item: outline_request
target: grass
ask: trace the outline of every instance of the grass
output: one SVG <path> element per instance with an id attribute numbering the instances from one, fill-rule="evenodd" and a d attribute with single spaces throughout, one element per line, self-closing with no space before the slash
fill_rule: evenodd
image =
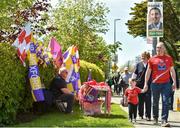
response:
<path id="1" fill-rule="evenodd" d="M 20 127 L 122 127 L 129 128 L 133 127 L 131 123 L 128 122 L 127 113 L 122 110 L 117 104 L 112 104 L 111 113 L 109 116 L 104 114 L 96 116 L 87 116 L 83 115 L 83 113 L 79 108 L 79 106 L 75 106 L 72 114 L 65 114 L 58 112 L 58 110 L 39 116 L 32 120 L 31 122 L 21 123 L 15 125 L 13 126 Z"/>

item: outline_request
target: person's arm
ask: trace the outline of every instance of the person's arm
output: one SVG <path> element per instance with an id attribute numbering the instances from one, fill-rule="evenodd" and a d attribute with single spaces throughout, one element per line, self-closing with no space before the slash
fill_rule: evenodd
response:
<path id="1" fill-rule="evenodd" d="M 61 91 L 65 94 L 72 94 L 70 90 L 67 88 L 61 88 Z"/>
<path id="2" fill-rule="evenodd" d="M 176 75 L 173 65 L 170 69 L 170 72 L 173 83 L 172 86 L 173 90 L 175 90 L 177 86 L 176 83 Z"/>
<path id="3" fill-rule="evenodd" d="M 146 92 L 148 89 L 148 83 L 151 73 L 152 70 L 151 69 L 149 65 L 148 65 L 145 76 L 145 80 L 144 85 L 143 92 Z"/>

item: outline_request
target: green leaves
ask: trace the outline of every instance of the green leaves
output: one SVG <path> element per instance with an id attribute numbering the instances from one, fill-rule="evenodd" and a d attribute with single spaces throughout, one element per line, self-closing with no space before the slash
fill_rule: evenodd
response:
<path id="1" fill-rule="evenodd" d="M 62 0 L 58 7 L 54 12 L 53 17 L 54 15 L 54 23 L 52 24 L 56 25 L 57 29 L 59 29 L 55 32 L 51 34 L 56 37 L 63 48 L 64 52 L 69 46 L 73 45 L 77 45 L 79 50 L 80 58 L 89 62 L 95 63 L 96 65 L 100 67 L 104 70 L 105 69 L 106 61 L 110 54 L 108 47 L 103 39 L 96 34 L 99 33 L 106 33 L 108 29 L 107 28 L 108 23 L 106 18 L 106 14 L 110 11 L 105 7 L 103 3 L 97 3 L 93 0 L 75 0 L 77 1 L 71 0 Z"/>

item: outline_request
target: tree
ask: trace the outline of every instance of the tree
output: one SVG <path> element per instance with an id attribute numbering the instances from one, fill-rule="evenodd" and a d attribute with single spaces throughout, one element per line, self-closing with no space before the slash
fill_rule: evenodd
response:
<path id="1" fill-rule="evenodd" d="M 56 37 L 60 43 L 63 48 L 63 50 L 66 50 L 69 46 L 73 45 L 77 45 L 79 50 L 80 58 L 89 62 L 97 64 L 99 67 L 103 68 L 108 60 L 108 57 L 110 57 L 110 51 L 108 47 L 102 37 L 98 36 L 98 33 L 105 33 L 108 31 L 107 27 L 108 23 L 106 18 L 106 14 L 110 11 L 105 7 L 103 3 L 95 3 L 94 0 L 61 0 L 59 4 L 59 6 L 54 12 L 54 17 L 52 22 L 50 23 L 56 25 L 57 31 L 52 33 L 52 35 Z"/>
<path id="2" fill-rule="evenodd" d="M 178 53 L 175 44 L 179 39 L 180 41 L 180 32 L 178 28 L 180 28 L 180 24 L 179 19 L 176 12 L 175 8 L 171 2 L 170 0 L 163 0 L 164 5 L 163 15 L 164 13 L 164 36 L 165 37 L 161 38 L 161 41 L 165 42 L 165 47 L 166 45 L 167 50 L 172 57 L 176 60 L 178 60 Z M 144 37 L 146 37 L 146 26 L 147 8 L 147 2 L 145 1 L 138 4 L 137 2 L 133 8 L 131 8 L 132 12 L 131 11 L 130 15 L 133 15 L 132 19 L 127 21 L 126 25 L 128 26 L 129 30 L 129 32 L 127 32 L 135 37 L 139 36 Z"/>
<path id="3" fill-rule="evenodd" d="M 47 30 L 51 30 L 54 28 L 51 26 L 47 26 L 47 24 L 46 20 L 48 19 L 48 15 L 44 12 L 47 12 L 50 6 L 50 3 L 47 2 L 50 0 L 15 0 L 17 1 L 11 0 L 1 0 L 0 3 L 1 10 L 0 11 L 0 23 L 1 21 L 0 28 L 0 42 L 11 42 L 11 43 L 16 39 L 18 34 L 20 33 L 21 29 L 27 21 L 32 23 L 32 28 L 36 33 L 37 34 L 42 35 L 40 34 L 45 34 Z"/>

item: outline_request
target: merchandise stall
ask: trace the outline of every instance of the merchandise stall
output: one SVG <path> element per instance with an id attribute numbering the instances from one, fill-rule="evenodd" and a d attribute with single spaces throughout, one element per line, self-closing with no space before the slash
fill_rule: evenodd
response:
<path id="1" fill-rule="evenodd" d="M 84 82 L 82 86 L 80 87 L 79 94 L 79 102 L 83 111 L 85 115 L 91 115 L 106 114 L 110 114 L 111 106 L 111 91 L 109 86 L 104 82 L 97 83 L 95 80 L 91 80 L 93 81 Z"/>

